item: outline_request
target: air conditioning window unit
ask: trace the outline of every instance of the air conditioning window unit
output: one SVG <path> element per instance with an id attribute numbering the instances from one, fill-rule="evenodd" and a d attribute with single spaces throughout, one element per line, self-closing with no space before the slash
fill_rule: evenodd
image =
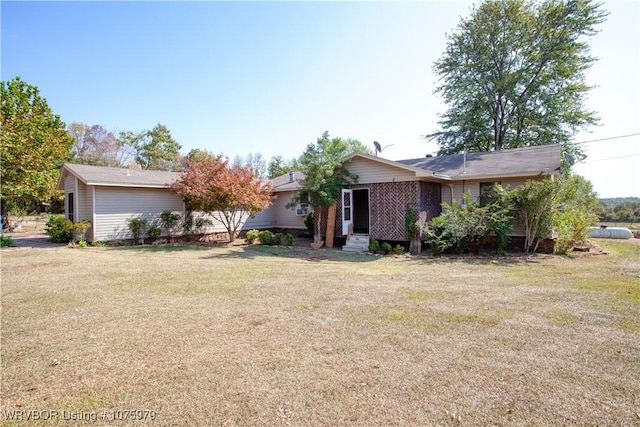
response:
<path id="1" fill-rule="evenodd" d="M 296 215 L 299 216 L 306 216 L 309 212 L 309 207 L 300 207 L 296 209 Z"/>

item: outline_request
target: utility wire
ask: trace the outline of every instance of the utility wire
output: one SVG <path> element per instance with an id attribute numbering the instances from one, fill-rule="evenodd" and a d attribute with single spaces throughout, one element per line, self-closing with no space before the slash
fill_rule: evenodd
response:
<path id="1" fill-rule="evenodd" d="M 595 159 L 589 161 L 593 162 L 618 159 L 634 157 L 640 156 L 640 153 L 636 154 L 635 154 L 620 156 L 607 158 L 599 159 Z"/>
<path id="2" fill-rule="evenodd" d="M 611 140 L 625 138 L 636 136 L 640 135 L 640 133 L 632 133 L 634 134 L 622 135 L 611 137 L 598 139 L 585 141 L 575 142 L 571 144 L 575 144 L 573 145 L 584 144 L 594 142 L 606 141 Z"/>

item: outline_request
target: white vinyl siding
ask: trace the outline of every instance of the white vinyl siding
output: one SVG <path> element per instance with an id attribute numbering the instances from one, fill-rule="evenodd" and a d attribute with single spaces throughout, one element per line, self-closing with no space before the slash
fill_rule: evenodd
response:
<path id="1" fill-rule="evenodd" d="M 93 221 L 92 202 L 92 188 L 86 185 L 81 182 L 78 182 L 78 193 L 76 196 L 77 204 L 77 208 L 76 221 L 81 221 L 86 220 Z"/>
<path id="2" fill-rule="evenodd" d="M 300 216 L 296 215 L 296 210 L 285 207 L 297 192 L 295 191 L 277 192 L 277 197 L 269 207 L 264 211 L 257 214 L 255 218 L 248 218 L 242 230 L 276 228 L 282 228 L 305 229 L 304 220 L 305 216 Z"/>
<path id="3" fill-rule="evenodd" d="M 166 189 L 132 188 L 102 187 L 97 186 L 95 192 L 95 221 L 94 240 L 114 240 L 132 238 L 127 221 L 130 217 L 141 216 L 151 223 L 162 211 L 169 210 L 184 215 L 182 199 Z"/>
<path id="4" fill-rule="evenodd" d="M 347 169 L 358 176 L 358 184 L 383 183 L 391 182 L 416 181 L 415 173 L 404 169 L 363 158 L 356 157 L 344 165 Z"/>

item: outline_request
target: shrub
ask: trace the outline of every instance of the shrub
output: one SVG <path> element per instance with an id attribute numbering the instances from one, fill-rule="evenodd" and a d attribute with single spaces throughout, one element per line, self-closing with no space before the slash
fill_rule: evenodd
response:
<path id="1" fill-rule="evenodd" d="M 84 241 L 86 232 L 91 226 L 91 222 L 87 220 L 84 220 L 80 222 L 72 223 L 70 228 L 72 236 L 72 241 L 77 242 Z"/>
<path id="2" fill-rule="evenodd" d="M 266 230 L 264 230 L 259 232 L 258 237 L 259 242 L 264 245 L 270 245 L 273 240 L 273 235 L 270 231 Z"/>
<path id="3" fill-rule="evenodd" d="M 282 233 L 274 233 L 272 237 L 271 245 L 281 245 L 282 241 Z"/>
<path id="4" fill-rule="evenodd" d="M 253 244 L 259 237 L 259 233 L 260 233 L 257 229 L 248 230 L 245 236 L 245 241 L 250 244 Z"/>
<path id="5" fill-rule="evenodd" d="M 384 242 L 383 244 L 382 242 L 381 248 L 384 254 L 387 255 L 391 253 L 392 251 L 392 247 L 388 242 Z"/>
<path id="6" fill-rule="evenodd" d="M 160 227 L 155 220 L 147 227 L 146 235 L 151 242 L 153 242 L 159 239 L 162 233 L 162 231 Z"/>
<path id="7" fill-rule="evenodd" d="M 56 243 L 66 243 L 70 242 L 72 237 L 71 233 L 72 223 L 70 220 L 66 219 L 63 214 L 53 214 L 55 215 L 50 215 L 45 226 L 46 233 L 50 236 L 52 241 Z"/>
<path id="8" fill-rule="evenodd" d="M 172 236 L 173 229 L 178 225 L 181 219 L 181 215 L 170 211 L 163 211 L 160 215 L 159 219 L 162 226 L 165 229 L 168 240 L 171 240 Z"/>
<path id="9" fill-rule="evenodd" d="M 208 226 L 212 225 L 212 221 L 211 220 L 204 217 L 197 217 L 194 222 L 194 228 L 196 233 L 198 234 L 202 234 Z"/>
<path id="10" fill-rule="evenodd" d="M 309 235 L 313 236 L 315 232 L 314 220 L 312 211 L 305 216 L 304 221 L 305 226 Z"/>
<path id="11" fill-rule="evenodd" d="M 558 209 L 554 219 L 554 227 L 557 232 L 558 236 L 556 247 L 556 252 L 564 254 L 576 244 L 584 244 L 588 236 L 588 227 L 595 223 L 598 219 L 596 214 L 599 204 L 597 196 L 593 191 L 591 183 L 583 177 L 576 175 L 568 175 L 561 178 L 557 195 Z"/>
<path id="12" fill-rule="evenodd" d="M 129 231 L 133 234 L 134 244 L 135 245 L 139 244 L 140 237 L 144 232 L 147 226 L 147 222 L 143 217 L 137 216 L 139 217 L 132 217 L 127 220 Z"/>
<path id="13" fill-rule="evenodd" d="M 393 253 L 396 255 L 400 255 L 404 254 L 405 249 L 402 245 L 398 244 L 393 248 Z"/>
<path id="14" fill-rule="evenodd" d="M 95 247 L 108 247 L 109 245 L 107 241 L 95 241 L 91 244 Z"/>
<path id="15" fill-rule="evenodd" d="M 450 204 L 443 203 L 444 211 L 440 216 L 432 219 L 423 229 L 424 238 L 431 246 L 434 253 L 452 253 L 459 254 L 468 249 L 475 252 L 479 252 L 489 236 L 494 235 L 498 237 L 499 243 L 499 250 L 503 250 L 506 246 L 508 233 L 511 229 L 511 212 L 506 193 L 503 191 L 494 195 L 495 202 L 486 206 L 481 206 L 475 201 L 471 201 L 468 193 L 464 194 L 462 201 L 454 201 Z"/>
<path id="16" fill-rule="evenodd" d="M 83 248 L 85 248 L 89 246 L 88 242 L 84 240 L 80 240 L 78 243 L 79 246 Z"/>
<path id="17" fill-rule="evenodd" d="M 285 239 L 287 246 L 293 246 L 294 242 L 294 236 L 290 233 L 288 233 L 285 237 Z"/>
<path id="18" fill-rule="evenodd" d="M 373 239 L 374 240 L 371 240 L 369 244 L 369 248 L 368 248 L 370 252 L 375 254 L 380 251 L 380 244 L 377 240 Z"/>
<path id="19" fill-rule="evenodd" d="M 0 247 L 9 247 L 14 245 L 14 241 L 12 238 L 5 236 L 0 236 Z"/>

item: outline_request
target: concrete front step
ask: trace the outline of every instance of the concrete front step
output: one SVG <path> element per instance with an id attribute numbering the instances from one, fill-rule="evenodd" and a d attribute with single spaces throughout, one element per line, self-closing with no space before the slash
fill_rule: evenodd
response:
<path id="1" fill-rule="evenodd" d="M 368 251 L 369 243 L 370 240 L 368 235 L 352 235 L 350 239 L 347 240 L 345 245 L 342 248 L 343 251 L 348 252 L 364 252 Z"/>

